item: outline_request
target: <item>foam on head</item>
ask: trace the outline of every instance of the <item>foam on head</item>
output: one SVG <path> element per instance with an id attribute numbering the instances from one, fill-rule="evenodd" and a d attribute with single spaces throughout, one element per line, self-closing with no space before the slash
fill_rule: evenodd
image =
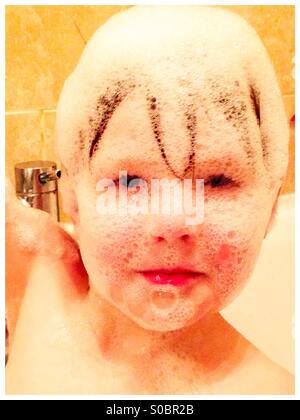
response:
<path id="1" fill-rule="evenodd" d="M 177 117 L 187 116 L 190 109 L 190 118 L 196 115 L 204 120 L 206 132 L 216 139 L 222 139 L 223 120 L 229 122 L 241 139 L 248 158 L 259 159 L 259 153 L 263 156 L 265 164 L 277 187 L 284 177 L 287 165 L 288 143 L 288 128 L 280 92 L 272 64 L 260 39 L 252 27 L 236 14 L 219 8 L 178 6 L 172 7 L 151 7 L 134 7 L 116 15 L 98 29 L 87 45 L 76 68 L 65 83 L 59 103 L 57 117 L 57 140 L 58 152 L 62 162 L 69 172 L 78 174 L 78 169 L 88 163 L 93 141 L 96 149 L 101 147 L 101 141 L 97 142 L 106 128 L 112 114 L 126 98 L 145 98 L 145 108 L 148 108 L 153 130 L 157 129 L 156 110 L 169 110 L 163 114 L 163 127 L 171 127 Z M 173 168 L 181 168 L 182 158 L 175 133 L 167 146 Z M 200 127 L 191 127 L 196 137 Z M 136 121 L 136 125 L 144 123 Z"/>

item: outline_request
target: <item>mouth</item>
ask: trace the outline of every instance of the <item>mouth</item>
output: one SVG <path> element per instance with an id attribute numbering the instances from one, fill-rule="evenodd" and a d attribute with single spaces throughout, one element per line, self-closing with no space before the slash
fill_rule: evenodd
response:
<path id="1" fill-rule="evenodd" d="M 147 281 L 153 284 L 162 285 L 166 285 L 181 286 L 185 285 L 190 281 L 199 279 L 206 275 L 202 272 L 197 272 L 184 269 L 179 267 L 171 270 L 161 269 L 142 271 L 139 272 Z"/>

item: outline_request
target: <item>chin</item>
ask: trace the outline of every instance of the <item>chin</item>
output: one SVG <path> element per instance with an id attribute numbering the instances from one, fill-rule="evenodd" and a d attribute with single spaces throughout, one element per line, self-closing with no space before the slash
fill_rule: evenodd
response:
<path id="1" fill-rule="evenodd" d="M 143 329 L 151 331 L 164 332 L 169 332 L 178 330 L 183 329 L 192 325 L 204 318 L 211 312 L 203 309 L 202 307 L 196 309 L 192 304 L 189 308 L 186 304 L 184 308 L 179 308 L 168 311 L 167 310 L 156 312 L 158 311 L 152 311 L 151 309 L 145 312 L 144 316 L 137 316 L 127 310 L 123 312 L 134 322 Z"/>
<path id="2" fill-rule="evenodd" d="M 189 326 L 193 324 L 195 322 L 186 322 L 184 323 L 177 322 L 156 321 L 158 322 L 153 321 L 152 323 L 143 321 L 144 320 L 137 319 L 133 319 L 131 318 L 138 326 L 146 330 L 156 332 L 170 332 L 179 330 Z"/>

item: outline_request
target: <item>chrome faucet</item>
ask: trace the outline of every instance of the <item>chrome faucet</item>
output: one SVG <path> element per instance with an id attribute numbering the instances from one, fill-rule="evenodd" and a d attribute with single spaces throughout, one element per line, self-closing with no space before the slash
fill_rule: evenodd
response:
<path id="1" fill-rule="evenodd" d="M 57 169 L 56 163 L 51 161 L 30 161 L 26 162 L 22 162 L 15 165 L 16 194 L 21 201 L 23 205 L 43 210 L 49 213 L 55 220 L 59 221 L 58 190 L 58 182 L 57 182 L 61 175 L 61 171 Z"/>

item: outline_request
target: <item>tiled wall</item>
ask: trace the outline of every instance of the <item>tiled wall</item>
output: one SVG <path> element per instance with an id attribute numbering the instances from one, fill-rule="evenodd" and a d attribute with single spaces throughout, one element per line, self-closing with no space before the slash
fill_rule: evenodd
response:
<path id="1" fill-rule="evenodd" d="M 112 15 L 130 6 L 6 6 L 6 162 L 6 171 L 13 180 L 13 169 L 16 162 L 35 159 L 57 159 L 54 150 L 54 129 L 56 104 L 64 81 L 76 64 L 86 42 L 98 27 Z M 257 30 L 269 52 L 277 73 L 289 120 L 294 116 L 294 6 L 225 6 L 246 18 Z M 288 176 L 283 193 L 294 191 L 294 128 L 291 122 L 290 151 L 290 163 Z"/>

